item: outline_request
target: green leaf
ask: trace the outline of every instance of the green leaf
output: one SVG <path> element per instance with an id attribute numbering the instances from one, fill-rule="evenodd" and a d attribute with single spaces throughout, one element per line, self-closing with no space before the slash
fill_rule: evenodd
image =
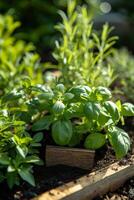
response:
<path id="1" fill-rule="evenodd" d="M 70 121 L 68 120 L 60 120 L 58 121 L 57 121 L 53 124 L 52 129 L 52 134 L 53 140 L 54 140 L 56 144 L 61 145 L 67 145 L 69 142 L 72 136 L 72 125 Z"/>
<path id="2" fill-rule="evenodd" d="M 125 103 L 123 104 L 122 105 L 122 110 L 121 111 L 123 116 L 128 116 L 126 117 L 133 116 L 134 116 L 134 105 L 130 103 Z"/>
<path id="3" fill-rule="evenodd" d="M 89 102 L 85 104 L 84 108 L 84 112 L 86 116 L 88 119 L 89 120 L 93 121 L 91 120 L 97 120 L 98 117 L 100 113 L 101 108 L 100 104 L 92 102 Z"/>
<path id="4" fill-rule="evenodd" d="M 27 182 L 33 186 L 35 186 L 35 181 L 33 176 L 30 172 L 29 168 L 26 168 L 24 167 L 20 169 L 19 168 L 18 172 L 20 176 L 23 180 Z"/>
<path id="5" fill-rule="evenodd" d="M 70 93 L 65 93 L 64 96 L 64 101 L 66 101 L 70 100 L 74 98 L 74 94 Z"/>
<path id="6" fill-rule="evenodd" d="M 123 130 L 117 127 L 113 127 L 110 131 L 109 129 L 108 136 L 108 140 L 109 138 L 110 143 L 113 147 L 116 154 L 116 157 L 119 159 L 125 156 L 130 148 L 130 139 L 127 133 Z"/>
<path id="7" fill-rule="evenodd" d="M 39 131 L 44 130 L 48 130 L 50 126 L 53 121 L 53 117 L 51 116 L 46 116 L 40 119 L 36 122 L 34 123 L 32 127 L 32 131 Z"/>
<path id="8" fill-rule="evenodd" d="M 64 85 L 63 84 L 59 84 L 57 85 L 56 86 L 56 90 L 57 90 L 62 93 L 64 93 L 65 89 Z"/>
<path id="9" fill-rule="evenodd" d="M 76 101 L 79 97 L 80 99 L 82 95 L 88 96 L 91 92 L 91 88 L 87 86 L 83 86 L 79 85 L 78 86 L 72 87 L 69 91 L 69 93 L 71 93 L 75 95 Z"/>
<path id="10" fill-rule="evenodd" d="M 27 156 L 24 161 L 25 163 L 29 163 L 40 164 L 40 165 L 43 164 L 43 163 L 38 156 L 33 155 L 31 156 Z"/>
<path id="11" fill-rule="evenodd" d="M 100 86 L 96 88 L 95 93 L 98 100 L 104 100 L 102 101 L 107 100 L 111 99 L 112 95 L 110 91 L 110 90 L 107 89 L 107 88 Z"/>
<path id="12" fill-rule="evenodd" d="M 25 158 L 28 153 L 28 148 L 25 146 L 21 146 L 17 145 L 16 148 L 21 156 L 24 158 Z"/>
<path id="13" fill-rule="evenodd" d="M 7 178 L 7 182 L 10 189 L 12 189 L 14 185 L 15 185 L 18 180 L 17 181 L 17 176 L 16 172 L 8 172 L 6 176 Z"/>
<path id="14" fill-rule="evenodd" d="M 60 101 L 56 101 L 56 102 L 53 106 L 52 108 L 53 112 L 57 114 L 61 114 L 64 110 L 65 109 L 65 105 Z"/>
<path id="15" fill-rule="evenodd" d="M 89 134 L 86 139 L 84 145 L 85 148 L 94 150 L 99 148 L 103 146 L 105 144 L 106 140 L 106 136 L 100 133 L 91 133 L 93 134 Z"/>
<path id="16" fill-rule="evenodd" d="M 40 142 L 43 138 L 43 133 L 41 132 L 37 132 L 39 133 L 35 134 L 33 138 L 34 142 Z"/>
<path id="17" fill-rule="evenodd" d="M 97 122 L 99 125 L 100 127 L 101 125 L 101 129 L 102 128 L 108 125 L 110 121 L 110 117 L 104 108 L 102 106 L 100 113 L 98 117 Z"/>
<path id="18" fill-rule="evenodd" d="M 80 135 L 78 132 L 73 131 L 72 135 L 71 140 L 70 140 L 68 145 L 71 147 L 73 147 L 80 143 L 81 136 Z"/>
<path id="19" fill-rule="evenodd" d="M 0 156 L 0 164 L 5 165 L 9 165 L 10 163 L 10 157 L 7 155 L 3 153 L 1 153 Z"/>
<path id="20" fill-rule="evenodd" d="M 119 113 L 117 105 L 111 101 L 106 101 L 104 104 L 104 106 L 106 109 L 108 113 L 111 117 L 114 123 L 118 122 L 120 118 L 120 113 Z"/>

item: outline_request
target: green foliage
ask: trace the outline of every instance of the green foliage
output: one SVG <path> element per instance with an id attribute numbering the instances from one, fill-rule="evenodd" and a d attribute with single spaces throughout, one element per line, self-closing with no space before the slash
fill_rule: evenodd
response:
<path id="1" fill-rule="evenodd" d="M 6 104 L 11 115 L 21 118 L 22 108 L 26 108 L 25 109 L 26 114 L 30 115 L 30 122 L 32 131 L 37 133 L 32 139 L 39 142 L 42 138 L 42 133 L 39 131 L 50 130 L 51 136 L 56 144 L 61 145 L 75 146 L 85 140 L 84 145 L 87 148 L 95 149 L 99 148 L 104 145 L 108 138 L 116 153 L 117 157 L 122 157 L 126 154 L 130 147 L 129 136 L 122 130 L 116 127 L 121 119 L 122 122 L 123 116 L 134 116 L 133 109 L 133 105 L 129 103 L 122 104 L 118 101 L 116 104 L 111 100 L 112 96 L 110 91 L 106 88 L 101 86 L 90 88 L 88 86 L 84 86 L 80 85 L 66 90 L 63 84 L 57 84 L 53 90 L 47 86 L 41 85 L 32 86 L 28 86 L 26 91 L 24 87 L 17 90 L 23 95 L 18 96 L 17 103 L 15 98 L 10 99 L 3 96 L 2 103 Z M 11 94 L 16 97 L 17 91 Z M 48 95 L 48 90 L 51 94 L 51 99 Z M 38 146 L 37 144 L 32 146 Z M 19 152 L 23 155 L 21 151 Z M 117 143 L 115 146 L 115 142 Z"/>
<path id="2" fill-rule="evenodd" d="M 97 149 L 101 147 L 105 144 L 106 140 L 105 135 L 100 133 L 91 133 L 93 134 L 89 134 L 86 139 L 84 144 L 85 148 L 89 149 L 93 149 L 93 150 Z"/>
<path id="3" fill-rule="evenodd" d="M 123 49 L 119 50 L 115 50 L 113 56 L 107 58 L 111 66 L 114 70 L 117 75 L 117 79 L 114 84 L 115 92 L 123 98 L 125 98 L 125 100 L 130 100 L 128 101 L 134 102 L 134 59 L 133 55 L 131 55 L 126 49 Z"/>
<path id="4" fill-rule="evenodd" d="M 61 41 L 56 41 L 56 48 L 54 56 L 58 62 L 58 67 L 62 74 L 61 76 L 61 80 L 65 85 L 66 87 L 70 87 L 73 85 L 85 84 L 91 86 L 96 86 L 100 85 L 105 86 L 109 86 L 115 78 L 112 70 L 109 65 L 106 61 L 106 57 L 111 54 L 112 50 L 112 46 L 113 46 L 117 38 L 116 36 L 109 37 L 112 30 L 107 24 L 104 25 L 101 34 L 98 35 L 96 31 L 93 29 L 93 25 L 91 21 L 91 17 L 86 6 L 77 7 L 75 1 L 69 1 L 67 11 L 67 16 L 64 12 L 60 11 L 60 14 L 62 18 L 62 23 L 60 23 L 56 27 L 60 32 L 62 36 Z"/>
<path id="5" fill-rule="evenodd" d="M 60 13 L 63 19 L 63 23 L 56 27 L 62 32 L 62 40 L 59 44 L 57 41 L 57 52 L 54 54 L 58 62 L 58 67 L 61 72 L 61 76 L 59 79 L 59 85 L 57 80 L 53 81 L 50 88 L 49 81 L 45 85 L 44 73 L 45 65 L 40 63 L 39 55 L 35 53 L 33 45 L 15 39 L 12 34 L 19 25 L 19 22 L 14 22 L 12 17 L 8 15 L 4 16 L 0 16 L 0 62 L 1 66 L 0 75 L 0 164 L 0 182 L 6 180 L 10 188 L 20 184 L 21 179 L 34 186 L 35 184 L 32 168 L 34 164 L 41 164 L 38 154 L 40 143 L 43 138 L 43 134 L 46 129 L 50 134 L 50 136 L 56 144 L 64 146 L 76 146 L 80 144 L 90 149 L 97 149 L 103 146 L 109 140 L 115 151 L 117 158 L 123 157 L 128 151 L 130 147 L 130 140 L 128 134 L 121 129 L 116 127 L 118 123 L 123 121 L 123 116 L 134 116 L 134 105 L 127 103 L 123 104 L 119 101 L 115 103 L 112 100 L 112 94 L 110 90 L 103 86 L 109 86 L 114 79 L 113 72 L 107 63 L 111 62 L 106 57 L 111 54 L 111 46 L 115 43 L 116 37 L 109 37 L 111 30 L 106 23 L 103 27 L 102 33 L 98 36 L 94 30 L 91 21 L 91 17 L 86 6 L 76 8 L 75 1 L 69 1 L 67 10 L 68 14 L 67 17 L 62 11 Z"/>
<path id="6" fill-rule="evenodd" d="M 58 9 L 65 8 L 66 4 L 66 0 L 61 0 L 51 1 L 51 2 L 47 0 L 34 0 L 30 1 L 24 0 L 17 0 L 11 1 L 9 0 L 5 1 L 1 0 L 0 3 L 0 12 L 4 14 L 7 13 L 11 14 L 17 20 L 21 21 L 21 26 L 16 33 L 16 38 L 25 40 L 26 41 L 31 42 L 38 46 L 38 50 L 43 51 L 44 48 L 48 50 L 54 46 L 54 41 L 56 37 L 57 37 L 56 32 L 54 29 L 54 25 L 59 21 L 58 13 Z"/>
<path id="7" fill-rule="evenodd" d="M 118 159 L 123 157 L 128 151 L 130 147 L 130 139 L 127 133 L 123 130 L 119 128 L 115 127 L 110 130 L 109 131 L 108 136 L 109 140 L 115 151 L 116 155 L 116 156 Z"/>
<path id="8" fill-rule="evenodd" d="M 5 14 L 7 13 L 11 15 L 17 20 L 21 22 L 21 26 L 16 32 L 15 36 L 17 39 L 21 39 L 30 42 L 34 43 L 37 47 L 39 53 L 40 51 L 43 56 L 44 51 L 47 53 L 52 49 L 54 48 L 54 41 L 60 36 L 54 28 L 54 25 L 61 20 L 60 19 L 58 14 L 58 10 L 61 9 L 66 11 L 67 9 L 67 4 L 68 0 L 33 0 L 29 1 L 25 0 L 5 0 L 7 1 L 1 0 L 0 3 L 0 13 Z M 95 1 L 91 0 L 77 0 L 77 4 L 80 5 L 81 3 L 85 3 L 90 6 L 89 7 L 90 11 L 90 16 L 92 17 L 100 10 L 99 5 L 99 0 Z M 48 56 L 46 59 L 49 60 Z"/>
<path id="9" fill-rule="evenodd" d="M 35 186 L 35 183 L 34 178 L 32 174 L 32 170 L 33 164 L 40 164 L 42 163 L 39 157 L 38 156 L 38 151 L 35 147 L 40 145 L 39 143 L 42 138 L 40 134 L 36 134 L 33 139 L 28 132 L 26 130 L 26 126 L 24 122 L 19 120 L 14 117 L 11 117 L 8 110 L 1 110 L 0 117 L 0 170 L 0 182 L 4 181 L 2 180 L 7 180 L 8 185 L 11 189 L 15 184 L 18 185 L 20 184 L 20 178 L 21 178 L 26 181 L 30 184 L 34 186 Z"/>
<path id="10" fill-rule="evenodd" d="M 1 47 L 0 56 L 0 64 L 1 68 L 0 73 L 0 94 L 2 94 L 15 87 L 20 84 L 21 80 L 23 83 L 23 79 L 31 79 L 32 84 L 43 83 L 43 76 L 42 74 L 43 70 L 43 66 L 40 62 L 39 63 L 40 59 L 38 54 L 33 52 L 34 48 L 32 44 L 26 44 L 24 41 L 20 40 L 15 40 L 15 39 L 12 35 L 12 34 L 17 27 L 18 27 L 20 23 L 18 22 L 14 22 L 12 17 L 8 15 L 4 16 L 0 15 L 0 49 Z"/>

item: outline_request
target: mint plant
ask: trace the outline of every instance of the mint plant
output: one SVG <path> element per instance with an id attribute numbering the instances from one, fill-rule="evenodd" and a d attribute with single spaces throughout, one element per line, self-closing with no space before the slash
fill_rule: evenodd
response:
<path id="1" fill-rule="evenodd" d="M 0 166 L 0 182 L 7 180 L 8 185 L 11 189 L 14 185 L 19 185 L 20 183 L 20 179 L 22 179 L 32 185 L 35 186 L 35 182 L 34 177 L 32 174 L 33 172 L 32 167 L 33 169 L 33 164 L 38 164 L 38 165 L 42 164 L 42 162 L 38 156 L 38 151 L 37 147 L 41 146 L 40 145 L 39 141 L 40 142 L 43 136 L 43 134 L 42 133 L 38 133 L 32 138 L 28 132 L 26 130 L 25 123 L 24 121 L 20 121 L 9 115 L 8 110 L 1 110 L 0 113 Z"/>

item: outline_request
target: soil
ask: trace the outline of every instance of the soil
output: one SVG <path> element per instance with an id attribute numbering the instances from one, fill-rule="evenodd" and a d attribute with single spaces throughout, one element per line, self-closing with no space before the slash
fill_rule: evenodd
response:
<path id="1" fill-rule="evenodd" d="M 120 188 L 115 192 L 110 192 L 107 194 L 103 196 L 96 198 L 96 200 L 134 200 L 134 177 L 132 178 L 128 181 Z"/>
<path id="2" fill-rule="evenodd" d="M 29 186 L 26 182 L 22 182 L 21 186 L 17 187 L 15 187 L 11 192 L 7 187 L 6 183 L 2 184 L 0 184 L 0 190 L 4 192 L 0 192 L 0 200 L 28 200 L 42 193 L 51 189 L 59 186 L 71 181 L 76 181 L 76 179 L 88 173 L 89 173 L 89 171 L 80 169 L 79 168 L 71 167 L 60 165 L 56 166 L 50 167 L 47 168 L 43 167 L 36 167 L 34 171 L 35 171 L 36 187 Z M 119 189 L 115 192 L 111 192 L 101 197 L 96 198 L 96 200 L 130 200 L 134 199 L 134 177 L 126 183 L 123 187 Z M 112 149 L 112 148 L 108 145 L 100 149 L 96 152 L 95 164 L 92 171 L 94 171 L 100 169 L 109 165 L 117 161 L 115 158 L 115 155 Z M 128 164 L 129 161 L 131 163 L 130 157 L 134 152 L 134 142 L 133 142 L 131 150 L 128 154 L 124 159 L 120 160 L 120 165 L 123 165 Z M 133 141 L 134 141 L 134 136 L 133 132 L 129 131 L 132 141 Z M 132 127 L 131 127 L 126 126 L 126 132 L 128 128 L 132 130 Z M 42 179 L 43 176 L 43 181 Z"/>

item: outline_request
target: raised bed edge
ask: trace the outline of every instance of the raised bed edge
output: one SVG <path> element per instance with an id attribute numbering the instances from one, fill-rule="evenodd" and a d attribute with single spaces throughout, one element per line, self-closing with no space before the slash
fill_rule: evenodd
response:
<path id="1" fill-rule="evenodd" d="M 127 180 L 133 176 L 134 176 L 134 156 L 132 156 L 132 164 L 124 165 L 120 166 L 118 162 L 112 164 L 107 167 L 97 171 L 88 174 L 78 179 L 74 183 L 73 181 L 44 193 L 40 195 L 33 199 L 31 200 L 73 200 L 77 199 L 78 200 L 89 200 L 106 193 L 109 191 L 113 191 L 117 189 Z"/>

